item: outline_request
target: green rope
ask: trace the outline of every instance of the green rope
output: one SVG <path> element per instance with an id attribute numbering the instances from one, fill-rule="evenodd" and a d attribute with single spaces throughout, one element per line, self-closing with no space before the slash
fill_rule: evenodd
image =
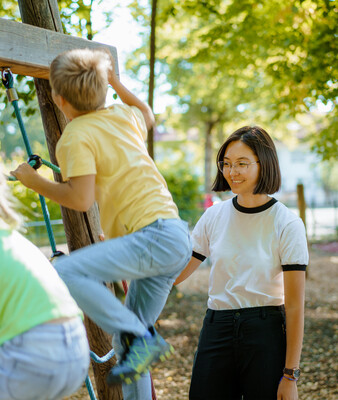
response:
<path id="1" fill-rule="evenodd" d="M 42 163 L 51 169 L 55 172 L 59 173 L 60 174 L 61 172 L 59 167 L 46 160 L 42 159 L 41 158 Z"/>
<path id="2" fill-rule="evenodd" d="M 61 172 L 59 167 L 46 160 L 42 159 L 41 160 L 42 164 L 48 167 L 54 171 L 60 174 Z M 13 176 L 7 176 L 7 180 L 12 181 L 17 181 L 17 178 Z M 31 161 L 30 161 L 27 163 L 33 167 L 34 167 L 35 163 L 35 161 L 33 160 Z"/>
<path id="3" fill-rule="evenodd" d="M 27 133 L 23 122 L 18 104 L 18 97 L 16 91 L 13 87 L 14 80 L 11 71 L 7 69 L 2 72 L 2 81 L 6 89 L 8 100 L 12 103 L 15 113 L 22 135 L 28 156 L 33 156 L 32 150 L 29 141 Z M 50 216 L 46 202 L 43 196 L 39 195 L 40 202 L 44 219 L 46 224 L 47 232 L 50 244 L 53 252 L 52 257 L 58 253 L 55 240 L 50 221 Z M 55 171 L 60 173 L 60 169 L 56 166 L 45 160 L 42 160 L 43 163 Z M 34 168 L 36 161 L 29 161 L 30 165 Z M 11 181 L 16 180 L 15 176 L 7 178 Z"/>

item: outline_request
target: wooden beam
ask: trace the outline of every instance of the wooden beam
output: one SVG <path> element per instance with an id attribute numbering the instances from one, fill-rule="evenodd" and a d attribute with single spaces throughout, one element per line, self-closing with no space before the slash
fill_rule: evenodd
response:
<path id="1" fill-rule="evenodd" d="M 115 60 L 115 68 L 118 75 L 118 66 L 117 51 L 115 47 L 92 41 L 41 28 L 26 24 L 2 18 L 0 18 L 0 68 L 5 67 L 9 67 L 13 73 L 38 78 L 49 79 L 49 65 L 56 56 L 64 51 L 76 48 L 98 48 L 103 47 L 108 48 Z"/>

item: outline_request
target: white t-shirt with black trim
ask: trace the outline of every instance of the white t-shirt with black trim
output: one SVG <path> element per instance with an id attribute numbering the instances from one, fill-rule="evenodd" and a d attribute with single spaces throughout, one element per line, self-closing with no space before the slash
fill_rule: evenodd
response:
<path id="1" fill-rule="evenodd" d="M 216 204 L 206 210 L 196 225 L 192 233 L 193 251 L 193 256 L 202 260 L 209 257 L 211 264 L 211 270 L 209 280 L 209 291 L 208 308 L 215 310 L 233 309 L 262 306 L 279 305 L 284 305 L 283 271 L 301 270 L 305 271 L 309 257 L 305 229 L 302 220 L 298 217 L 284 205 L 273 198 L 267 203 L 260 207 L 248 208 L 240 206 L 237 201 L 237 196 L 229 200 Z"/>

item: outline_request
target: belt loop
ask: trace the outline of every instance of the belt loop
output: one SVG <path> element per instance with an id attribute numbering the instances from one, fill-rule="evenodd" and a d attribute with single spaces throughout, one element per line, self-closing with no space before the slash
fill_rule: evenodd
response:
<path id="1" fill-rule="evenodd" d="M 261 317 L 262 319 L 266 319 L 267 315 L 267 312 L 266 307 L 261 307 Z"/>

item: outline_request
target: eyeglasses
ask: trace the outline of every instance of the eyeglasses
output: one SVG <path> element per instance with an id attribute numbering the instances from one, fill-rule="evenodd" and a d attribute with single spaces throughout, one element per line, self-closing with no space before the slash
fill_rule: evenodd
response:
<path id="1" fill-rule="evenodd" d="M 253 164 L 259 163 L 259 161 L 252 162 L 250 163 L 243 161 L 238 161 L 233 164 L 230 163 L 225 161 L 218 161 L 217 165 L 218 165 L 219 170 L 223 173 L 223 171 L 231 171 L 231 170 L 233 167 L 235 171 L 242 173 L 246 171 L 247 171 L 248 167 Z"/>

